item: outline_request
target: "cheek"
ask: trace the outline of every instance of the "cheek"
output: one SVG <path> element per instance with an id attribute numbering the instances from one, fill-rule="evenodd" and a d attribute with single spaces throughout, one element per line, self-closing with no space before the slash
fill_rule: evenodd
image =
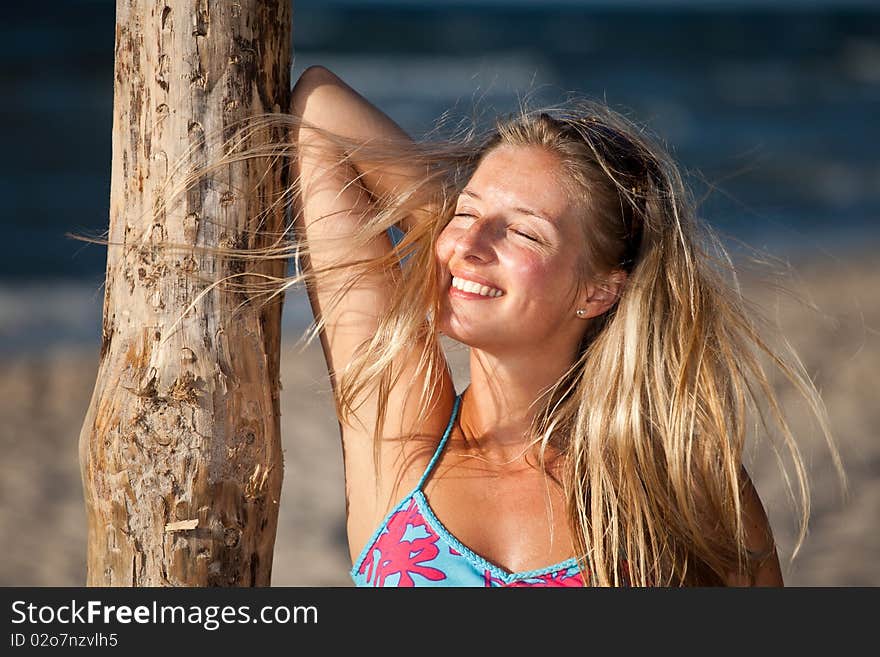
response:
<path id="1" fill-rule="evenodd" d="M 454 242 L 448 229 L 444 229 L 438 237 L 434 247 L 435 256 L 441 265 L 446 265 L 451 257 L 454 249 Z"/>
<path id="2" fill-rule="evenodd" d="M 568 307 L 576 295 L 574 288 L 575 282 L 575 272 L 572 265 L 559 263 L 559 260 L 543 258 L 539 254 L 520 253 L 508 259 L 505 270 L 510 273 L 510 282 L 523 293 L 520 297 L 527 305 L 541 308 L 545 312 L 556 306 Z"/>
<path id="3" fill-rule="evenodd" d="M 510 250 L 507 254 L 500 254 L 500 258 L 505 270 L 512 280 L 516 282 L 525 289 L 540 290 L 551 286 L 553 279 L 551 269 L 545 259 L 538 254 L 521 249 Z"/>

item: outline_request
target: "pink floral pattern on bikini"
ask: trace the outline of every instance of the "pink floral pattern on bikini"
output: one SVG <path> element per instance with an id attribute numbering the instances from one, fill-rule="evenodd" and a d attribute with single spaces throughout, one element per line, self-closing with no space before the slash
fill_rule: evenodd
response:
<path id="1" fill-rule="evenodd" d="M 387 578 L 392 575 L 399 574 L 399 579 L 396 585 L 400 587 L 415 587 L 414 574 L 431 581 L 438 581 L 447 578 L 443 571 L 426 564 L 436 559 L 439 553 L 437 544 L 439 536 L 427 523 L 418 509 L 415 499 L 411 499 L 407 508 L 392 515 L 383 531 L 371 547 L 358 572 L 366 577 L 366 581 L 377 587 L 383 587 Z M 422 529 L 427 536 L 404 539 L 408 532 L 412 534 L 415 529 Z"/>

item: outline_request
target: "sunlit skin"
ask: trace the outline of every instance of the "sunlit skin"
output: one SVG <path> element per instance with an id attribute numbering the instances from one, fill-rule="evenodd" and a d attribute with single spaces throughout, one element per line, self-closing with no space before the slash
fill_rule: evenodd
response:
<path id="1" fill-rule="evenodd" d="M 495 148 L 485 156 L 457 201 L 456 214 L 438 238 L 435 250 L 441 269 L 443 295 L 439 323 L 441 332 L 470 347 L 471 382 L 462 400 L 460 425 L 465 436 L 479 445 L 481 452 L 495 461 L 515 461 L 522 453 L 534 411 L 530 405 L 570 367 L 590 318 L 603 313 L 613 304 L 622 279 L 607 287 L 580 283 L 578 274 L 583 253 L 583 210 L 560 184 L 563 174 L 556 156 L 543 148 L 505 145 Z M 505 293 L 499 297 L 466 298 L 451 287 L 452 273 L 480 276 Z M 582 318 L 576 314 L 577 308 L 587 310 Z M 543 218 L 522 212 L 528 208 Z"/>

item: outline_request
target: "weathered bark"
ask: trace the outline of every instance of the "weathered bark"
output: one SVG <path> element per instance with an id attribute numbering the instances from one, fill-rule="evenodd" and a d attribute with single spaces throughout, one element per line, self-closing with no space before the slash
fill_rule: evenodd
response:
<path id="1" fill-rule="evenodd" d="M 112 174 L 109 240 L 100 365 L 91 404 L 80 435 L 80 458 L 88 518 L 88 586 L 269 585 L 283 471 L 280 443 L 279 375 L 281 296 L 262 308 L 253 299 L 231 319 L 243 296 L 221 286 L 212 290 L 171 330 L 174 323 L 205 286 L 186 273 L 217 279 L 243 270 L 241 262 L 200 253 L 160 250 L 160 243 L 256 248 L 272 243 L 265 231 L 280 231 L 284 217 L 280 208 L 259 219 L 286 183 L 283 168 L 254 160 L 225 165 L 171 204 L 167 195 L 181 174 L 172 169 L 188 149 L 192 150 L 182 171 L 221 160 L 221 139 L 203 139 L 217 132 L 231 137 L 233 122 L 257 113 L 286 111 L 290 103 L 290 0 L 117 0 Z M 283 277 L 286 263 L 280 260 L 247 269 Z M 285 137 L 264 132 L 253 139 Z"/>

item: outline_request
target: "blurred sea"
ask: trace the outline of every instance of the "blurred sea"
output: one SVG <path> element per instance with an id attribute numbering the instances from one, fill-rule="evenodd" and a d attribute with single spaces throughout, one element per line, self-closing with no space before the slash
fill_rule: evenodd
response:
<path id="1" fill-rule="evenodd" d="M 689 176 L 704 218 L 721 232 L 782 255 L 817 252 L 841 257 L 849 246 L 880 242 L 880 3 L 795 1 L 770 3 L 705 1 L 545 2 L 518 0 L 481 2 L 298 0 L 294 3 L 294 78 L 311 63 L 327 65 L 414 135 L 424 135 L 446 110 L 456 119 L 473 114 L 475 101 L 484 115 L 512 110 L 523 95 L 551 104 L 571 92 L 606 100 L 662 137 Z M 39 4 L 8 3 L 0 29 L 0 120 L 4 133 L 5 155 L 0 163 L 1 218 L 6 228 L 0 251 L 0 353 L 45 348 L 60 341 L 98 344 L 106 251 L 64 237 L 66 232 L 97 234 L 108 226 L 115 1 L 109 0 L 56 1 L 49 13 Z M 285 330 L 301 330 L 312 317 L 303 293 L 291 293 L 285 301 Z"/>

